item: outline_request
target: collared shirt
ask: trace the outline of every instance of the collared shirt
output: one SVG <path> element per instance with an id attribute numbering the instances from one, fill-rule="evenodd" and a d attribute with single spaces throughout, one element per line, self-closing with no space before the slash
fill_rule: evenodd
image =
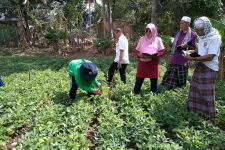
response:
<path id="1" fill-rule="evenodd" d="M 202 56 L 209 54 L 213 54 L 215 55 L 211 61 L 207 61 L 203 62 L 207 67 L 215 71 L 218 71 L 219 69 L 219 58 L 220 52 L 221 40 L 219 38 L 209 39 L 205 38 L 207 39 L 199 39 L 198 48 L 198 54 Z"/>
<path id="2" fill-rule="evenodd" d="M 94 86 L 102 85 L 95 79 L 96 80 L 87 81 L 82 78 L 80 74 L 80 69 L 81 65 L 85 63 L 86 62 L 90 62 L 90 61 L 83 59 L 78 59 L 76 60 L 72 60 L 69 64 L 68 68 L 69 74 L 70 75 L 74 76 L 77 84 L 79 88 L 80 88 L 85 91 L 89 92 L 93 92 L 94 90 Z"/>
<path id="3" fill-rule="evenodd" d="M 118 62 L 117 63 L 119 62 L 120 50 L 123 50 L 124 51 L 124 55 L 122 59 L 122 64 L 128 64 L 129 62 L 129 56 L 128 45 L 128 41 L 126 37 L 125 38 L 124 34 L 120 34 L 122 35 L 119 37 L 117 44 L 116 42 L 116 47 L 115 52 L 116 50 L 116 56 L 114 60 L 114 62 Z"/>

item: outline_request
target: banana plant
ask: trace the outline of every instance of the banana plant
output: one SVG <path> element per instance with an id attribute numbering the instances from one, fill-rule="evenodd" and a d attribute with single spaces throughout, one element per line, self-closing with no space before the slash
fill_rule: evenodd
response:
<path id="1" fill-rule="evenodd" d="M 225 79 L 225 59 L 224 61 L 225 53 L 225 23 L 214 19 L 210 18 L 210 20 L 212 24 L 212 26 L 218 30 L 221 36 L 222 44 L 221 49 L 220 60 L 220 64 L 219 77 L 221 80 Z"/>

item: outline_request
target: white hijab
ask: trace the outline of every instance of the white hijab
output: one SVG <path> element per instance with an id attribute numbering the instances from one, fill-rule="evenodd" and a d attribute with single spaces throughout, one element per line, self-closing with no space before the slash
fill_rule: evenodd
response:
<path id="1" fill-rule="evenodd" d="M 212 39 L 217 38 L 221 39 L 221 37 L 217 29 L 213 28 L 211 23 L 209 19 L 207 17 L 203 16 L 204 17 L 200 17 L 196 19 L 195 18 L 194 25 L 195 30 L 200 28 L 204 28 L 205 35 L 203 36 L 199 36 L 200 39 Z"/>

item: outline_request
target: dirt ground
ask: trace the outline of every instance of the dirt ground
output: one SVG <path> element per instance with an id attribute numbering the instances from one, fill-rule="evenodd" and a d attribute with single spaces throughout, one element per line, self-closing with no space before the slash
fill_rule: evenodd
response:
<path id="1" fill-rule="evenodd" d="M 24 51 L 20 50 L 18 50 L 16 54 L 13 55 L 22 56 L 59 56 L 67 58 L 94 58 L 111 57 L 115 55 L 114 51 L 113 49 L 107 50 L 107 54 L 106 54 L 100 50 L 97 50 L 95 47 L 91 46 L 87 46 L 82 48 L 69 49 L 58 52 L 55 51 L 51 48 L 38 48 L 28 49 Z"/>
<path id="2" fill-rule="evenodd" d="M 19 56 L 52 56 L 68 58 L 74 59 L 87 58 L 110 58 L 115 57 L 115 50 L 111 49 L 104 50 L 100 50 L 90 45 L 91 46 L 86 46 L 81 49 L 82 48 L 77 48 L 69 49 L 61 51 L 61 53 L 54 51 L 51 47 L 47 48 L 37 48 L 22 50 L 17 49 L 16 53 L 15 53 L 12 55 Z M 165 52 L 163 57 L 167 62 L 169 58 L 169 53 L 167 52 Z M 134 57 L 133 53 L 131 51 L 129 55 L 130 57 Z"/>

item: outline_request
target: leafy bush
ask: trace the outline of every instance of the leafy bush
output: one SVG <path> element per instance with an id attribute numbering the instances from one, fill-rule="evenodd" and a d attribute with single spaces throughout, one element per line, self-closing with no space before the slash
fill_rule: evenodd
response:
<path id="1" fill-rule="evenodd" d="M 125 86 L 121 81 L 117 72 L 111 91 L 111 96 L 107 95 L 107 91 L 105 77 L 111 60 L 105 59 L 92 59 L 99 68 L 99 74 L 97 78 L 102 82 L 105 93 L 101 96 L 87 97 L 83 91 L 78 90 L 77 99 L 70 104 L 65 103 L 68 97 L 69 85 L 69 80 L 67 72 L 67 67 L 70 60 L 68 59 L 52 57 L 1 57 L 0 66 L 0 71 L 4 78 L 5 86 L 0 88 L 0 149 L 5 149 L 10 138 L 22 127 L 29 122 L 30 128 L 22 134 L 20 140 L 12 143 L 12 147 L 16 149 L 157 149 L 161 150 L 182 149 L 223 149 L 225 146 L 225 127 L 224 117 L 225 111 L 224 90 L 225 86 L 224 81 L 217 82 L 216 89 L 216 104 L 218 111 L 215 125 L 207 124 L 207 119 L 200 115 L 188 112 L 186 108 L 186 103 L 189 87 L 189 82 L 187 87 L 183 89 L 177 89 L 173 91 L 165 91 L 160 88 L 160 92 L 157 96 L 150 92 L 149 80 L 144 81 L 142 89 L 142 95 L 137 95 L 131 94 L 134 83 L 136 72 L 136 62 L 134 61 L 127 67 L 127 83 Z M 95 128 L 92 141 L 86 137 L 90 127 Z M 163 74 L 165 70 L 165 65 L 163 60 L 161 68 Z M 29 81 L 29 71 L 31 76 Z"/>
<path id="2" fill-rule="evenodd" d="M 112 40 L 104 39 L 97 39 L 93 41 L 93 45 L 99 50 L 97 51 L 104 52 L 102 53 L 107 54 L 107 50 L 108 52 L 110 48 L 111 50 L 113 42 Z"/>
<path id="3" fill-rule="evenodd" d="M 16 50 L 15 49 L 7 48 L 0 48 L 0 56 L 9 56 L 13 55 L 13 52 L 14 54 Z"/>
<path id="4" fill-rule="evenodd" d="M 49 42 L 50 43 L 55 43 L 59 41 L 61 39 L 66 39 L 68 36 L 68 32 L 66 31 L 58 31 L 58 30 L 51 27 L 49 27 L 44 35 L 44 36 Z"/>
<path id="5" fill-rule="evenodd" d="M 44 36 L 48 41 L 48 43 L 53 45 L 54 50 L 56 50 L 60 51 L 59 47 L 60 41 L 61 40 L 68 38 L 68 33 L 65 29 L 65 31 L 58 30 L 54 28 L 51 27 L 50 26 L 44 34 Z"/>
<path id="6" fill-rule="evenodd" d="M 173 37 L 165 35 L 162 35 L 160 36 L 164 44 L 166 52 L 171 52 L 172 43 L 172 39 Z"/>

